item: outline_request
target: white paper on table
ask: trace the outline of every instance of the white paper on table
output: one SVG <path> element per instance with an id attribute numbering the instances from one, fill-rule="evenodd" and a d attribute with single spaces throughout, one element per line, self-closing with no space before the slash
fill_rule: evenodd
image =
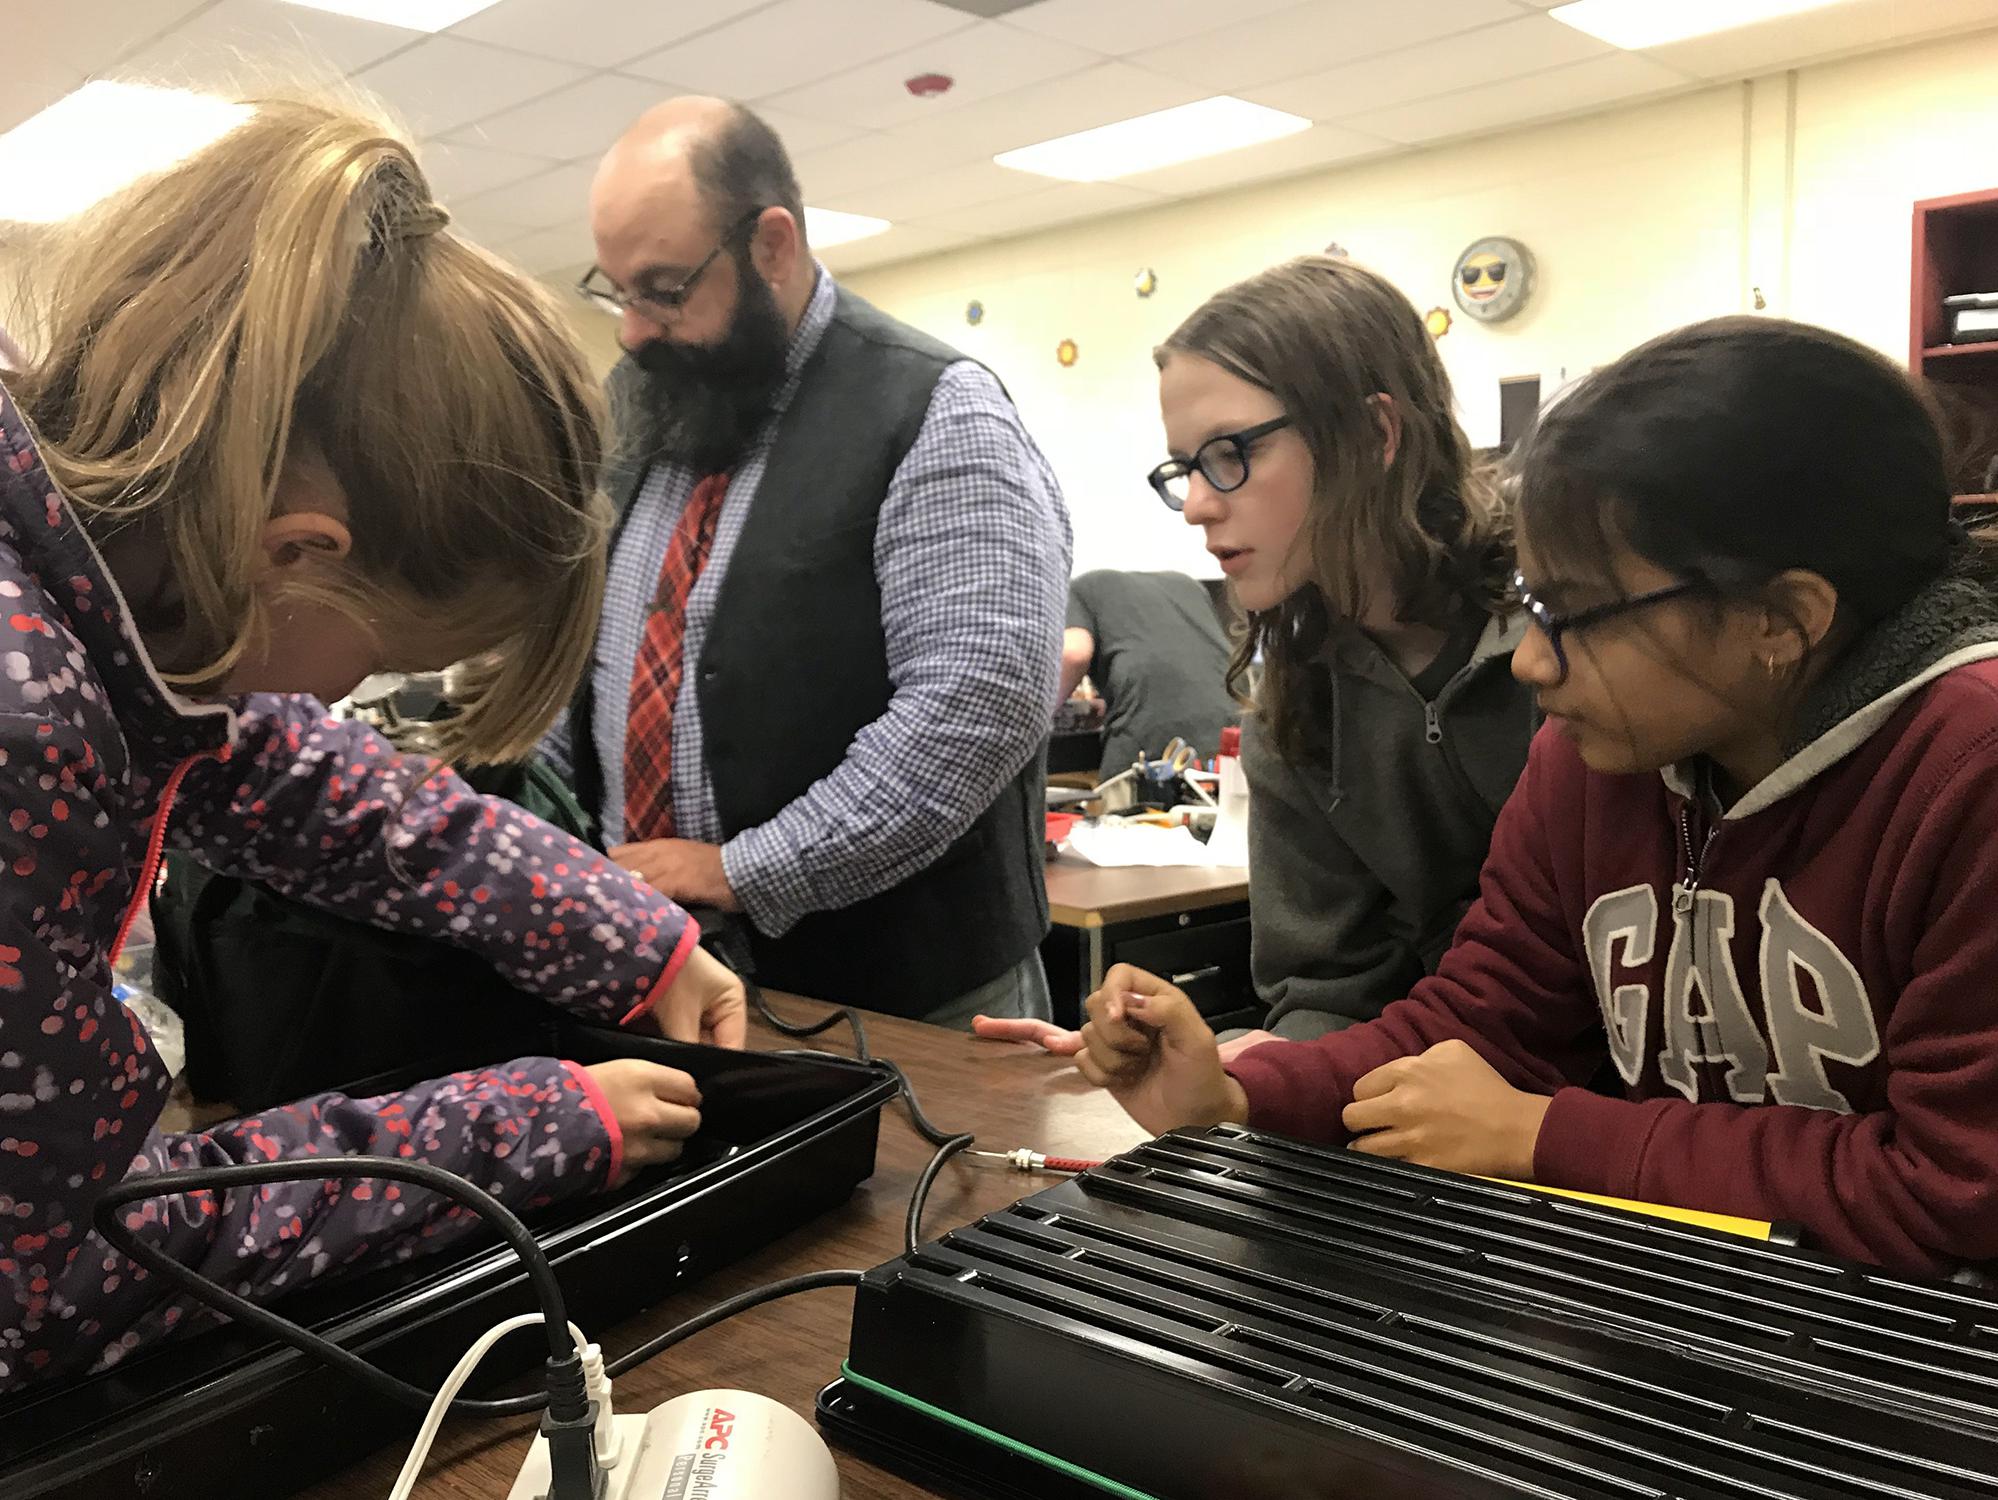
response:
<path id="1" fill-rule="evenodd" d="M 1185 827 L 1165 827 L 1148 824 L 1107 825 L 1078 823 L 1069 834 L 1065 846 L 1075 856 L 1100 867 L 1220 866 L 1222 862 Z"/>

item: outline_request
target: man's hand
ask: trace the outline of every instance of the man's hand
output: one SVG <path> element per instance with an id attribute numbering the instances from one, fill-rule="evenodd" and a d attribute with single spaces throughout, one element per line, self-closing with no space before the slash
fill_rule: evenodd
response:
<path id="1" fill-rule="evenodd" d="M 615 846 L 608 855 L 619 866 L 649 883 L 661 894 L 685 907 L 704 906 L 735 913 L 741 908 L 725 874 L 720 846 L 688 840 L 668 839 Z"/>
<path id="2" fill-rule="evenodd" d="M 741 1049 L 746 1042 L 746 1002 L 744 982 L 717 958 L 696 945 L 672 983 L 649 1012 L 650 1023 L 669 1040 Z"/>
<path id="3" fill-rule="evenodd" d="M 1354 1087 L 1353 1100 L 1343 1112 L 1343 1124 L 1356 1135 L 1352 1149 L 1468 1174 L 1531 1181 L 1539 1130 L 1552 1099 L 1515 1090 L 1466 1042 L 1454 1039 L 1432 1046 L 1418 1056 L 1396 1059 L 1363 1076 Z"/>
<path id="4" fill-rule="evenodd" d="M 1223 1070 L 1214 1035 L 1188 997 L 1163 979 L 1122 963 L 1109 970 L 1102 987 L 1085 1002 L 1090 1019 L 1081 1032 L 1083 1047 L 1076 1055 L 1076 1067 L 1090 1083 L 1107 1088 L 1136 1123 L 1156 1134 L 1181 1126 L 1246 1120 L 1248 1104 L 1243 1088 Z"/>

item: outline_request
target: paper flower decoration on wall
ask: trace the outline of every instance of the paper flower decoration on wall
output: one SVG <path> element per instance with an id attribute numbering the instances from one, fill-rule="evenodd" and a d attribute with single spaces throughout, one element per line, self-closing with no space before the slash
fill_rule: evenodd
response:
<path id="1" fill-rule="evenodd" d="M 1156 273 L 1148 267 L 1137 273 L 1134 284 L 1137 296 L 1142 299 L 1151 297 L 1158 288 L 1158 280 Z"/>
<path id="2" fill-rule="evenodd" d="M 977 326 L 982 323 L 985 315 L 985 309 L 982 302 L 974 299 L 967 303 L 964 316 L 967 324 L 973 326 Z"/>
<path id="3" fill-rule="evenodd" d="M 1430 310 L 1424 317 L 1424 326 L 1434 339 L 1440 339 L 1449 333 L 1453 324 L 1452 315 L 1448 309 L 1438 306 Z"/>
<path id="4" fill-rule="evenodd" d="M 1074 367 L 1079 357 L 1079 349 L 1074 339 L 1063 339 L 1057 347 L 1056 356 L 1059 364 L 1065 368 Z"/>

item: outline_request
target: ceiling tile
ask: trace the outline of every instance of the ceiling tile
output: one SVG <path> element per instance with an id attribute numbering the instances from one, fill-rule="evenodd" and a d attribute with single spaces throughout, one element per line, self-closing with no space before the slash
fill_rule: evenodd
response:
<path id="1" fill-rule="evenodd" d="M 574 225 L 540 230 L 493 248 L 504 257 L 536 275 L 573 271 L 579 275 L 592 262 L 594 250 L 589 234 L 579 221 Z"/>
<path id="2" fill-rule="evenodd" d="M 1244 90 L 1245 98 L 1314 119 L 1329 120 L 1489 83 L 1610 53 L 1610 45 L 1543 16 L 1520 18 L 1330 70 Z"/>
<path id="3" fill-rule="evenodd" d="M 50 0 L 8 0 L 0 25 L 4 29 L 9 92 L 16 86 L 13 72 L 16 56 L 47 56 L 80 73 L 97 72 L 142 49 L 205 6 L 208 0 L 91 0 L 87 4 Z"/>
<path id="4" fill-rule="evenodd" d="M 960 165 L 985 161 L 1002 151 L 1181 104 L 1202 96 L 1199 88 L 1121 63 L 1106 64 L 970 104 L 929 121 L 911 123 L 800 157 L 796 164 L 808 198 L 823 201 L 829 195 L 870 188 Z"/>
<path id="5" fill-rule="evenodd" d="M 418 158 L 437 196 L 454 205 L 509 183 L 521 181 L 547 171 L 549 161 L 514 153 L 435 140 L 419 147 Z"/>
<path id="6" fill-rule="evenodd" d="M 85 81 L 84 75 L 49 55 L 10 50 L 7 62 L 8 82 L 4 94 L 0 94 L 0 133 L 5 133 L 66 96 Z M 4 184 L 0 184 L 0 196 L 4 196 Z"/>
<path id="7" fill-rule="evenodd" d="M 419 32 L 269 0 L 220 0 L 120 63 L 115 73 L 236 96 L 275 87 L 295 90 L 315 77 L 345 77 L 425 39 Z"/>
<path id="8" fill-rule="evenodd" d="M 992 153 L 980 151 L 946 129 L 911 129 L 883 134 L 871 133 L 827 149 L 793 154 L 802 190 L 809 202 L 828 203 L 837 195 L 987 160 Z"/>
<path id="9" fill-rule="evenodd" d="M 1416 143 L 1520 124 L 1688 86 L 1688 78 L 1636 54 L 1617 52 L 1581 63 L 1429 100 L 1360 114 L 1341 122 L 1346 127 L 1395 141 Z"/>
<path id="10" fill-rule="evenodd" d="M 1511 0 L 1423 0 L 1419 3 L 1384 3 L 1380 0 L 1314 0 L 1240 26 L 1233 25 L 1135 54 L 1132 60 L 1141 66 L 1204 85 L 1209 93 L 1222 93 L 1332 67 L 1521 15 Z"/>
<path id="11" fill-rule="evenodd" d="M 730 21 L 765 4 L 767 0 L 583 0 L 504 0 L 452 27 L 447 34 L 598 68 L 610 68 Z"/>
<path id="12" fill-rule="evenodd" d="M 769 97 L 974 24 L 974 18 L 922 0 L 780 0 L 775 4 L 690 40 L 623 64 L 623 71 L 678 83 L 724 97 L 751 100 Z"/>
<path id="13" fill-rule="evenodd" d="M 832 248 L 820 253 L 819 258 L 836 276 L 878 265 L 942 253 L 972 243 L 974 236 L 933 226 L 899 226 L 884 234 Z"/>
<path id="14" fill-rule="evenodd" d="M 1900 0 L 1848 0 L 1838 5 L 1649 50 L 1644 55 L 1694 75 L 1711 79 L 1739 78 L 1777 70 L 1833 55 L 1865 50 L 1962 29 L 1998 23 L 1998 0 L 1926 0 L 1915 6 Z"/>
<path id="15" fill-rule="evenodd" d="M 980 100 L 1087 68 L 1103 60 L 1097 53 L 1063 42 L 1031 35 L 992 21 L 981 21 L 961 30 L 773 98 L 770 103 L 817 117 L 875 130 L 932 119 Z M 935 73 L 955 79 L 954 87 L 941 96 L 922 98 L 911 94 L 904 84 L 911 77 Z"/>
<path id="16" fill-rule="evenodd" d="M 838 195 L 813 192 L 810 200 L 819 206 L 880 217 L 896 223 L 922 216 L 934 217 L 952 210 L 1034 193 L 1048 185 L 1046 180 L 1000 167 L 988 160 Z"/>
<path id="17" fill-rule="evenodd" d="M 800 155 L 853 139 L 862 133 L 859 128 L 795 114 L 785 109 L 758 104 L 755 111 L 779 136 L 794 161 Z"/>
<path id="18" fill-rule="evenodd" d="M 1221 9 L 1211 0 L 1044 0 L 1005 18 L 1006 24 L 1115 56 L 1124 56 L 1213 31 Z M 1232 23 L 1253 31 L 1256 18 L 1294 6 L 1298 0 L 1231 0 L 1225 11 Z"/>
<path id="19" fill-rule="evenodd" d="M 1166 78 L 1123 63 L 1111 62 L 1074 74 L 1030 86 L 956 110 L 930 124 L 899 127 L 890 136 L 918 130 L 945 136 L 963 149 L 984 156 L 1195 101 L 1207 92 L 1188 82 Z"/>
<path id="20" fill-rule="evenodd" d="M 462 206 L 452 206 L 450 229 L 459 236 L 490 250 L 499 250 L 508 243 L 525 238 L 531 231 L 506 219 L 503 212 L 476 211 Z"/>
<path id="21" fill-rule="evenodd" d="M 1394 142 L 1339 126 L 1319 125 L 1295 135 L 1120 179 L 1119 184 L 1177 197 L 1224 191 L 1262 181 L 1296 175 L 1341 162 L 1386 154 L 1400 149 Z"/>
<path id="22" fill-rule="evenodd" d="M 643 112 L 671 96 L 675 90 L 657 83 L 616 74 L 600 74 L 518 107 L 487 118 L 475 126 L 453 133 L 452 140 L 559 160 L 599 157 Z"/>
<path id="23" fill-rule="evenodd" d="M 1065 183 L 1022 196 L 951 211 L 913 221 L 917 228 L 936 228 L 982 238 L 1000 237 L 1157 205 L 1167 201 L 1159 195 L 1115 184 L 1093 183 Z"/>
<path id="24" fill-rule="evenodd" d="M 358 81 L 400 112 L 418 134 L 426 136 L 447 132 L 569 84 L 585 72 L 576 66 L 445 36 L 433 36 L 358 75 Z"/>
<path id="25" fill-rule="evenodd" d="M 589 192 L 596 168 L 595 162 L 586 160 L 557 168 L 469 199 L 464 205 L 468 211 L 531 229 L 581 225 L 587 223 Z"/>

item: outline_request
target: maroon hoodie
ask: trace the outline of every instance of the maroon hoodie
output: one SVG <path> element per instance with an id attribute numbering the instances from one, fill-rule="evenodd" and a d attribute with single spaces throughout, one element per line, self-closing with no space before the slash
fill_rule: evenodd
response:
<path id="1" fill-rule="evenodd" d="M 1804 1225 L 1814 1243 L 1843 1256 L 1911 1272 L 1938 1273 L 1998 1259 L 1998 607 L 1973 585 L 1942 580 L 1858 643 L 1815 693 L 1807 714 L 1816 732 L 1773 774 L 1723 815 L 1710 811 L 1685 767 L 1654 776 L 1593 773 L 1555 727 L 1542 731 L 1496 828 L 1479 895 L 1438 971 L 1374 1021 L 1309 1042 L 1270 1043 L 1240 1056 L 1229 1069 L 1248 1093 L 1250 1124 L 1319 1140 L 1346 1140 L 1340 1117 L 1358 1079 L 1379 1065 L 1455 1037 L 1469 1043 L 1515 1087 L 1553 1097 L 1536 1147 L 1535 1178 L 1548 1185 Z M 1623 1099 L 1585 1088 L 1607 1060 L 1621 1076 Z"/>

